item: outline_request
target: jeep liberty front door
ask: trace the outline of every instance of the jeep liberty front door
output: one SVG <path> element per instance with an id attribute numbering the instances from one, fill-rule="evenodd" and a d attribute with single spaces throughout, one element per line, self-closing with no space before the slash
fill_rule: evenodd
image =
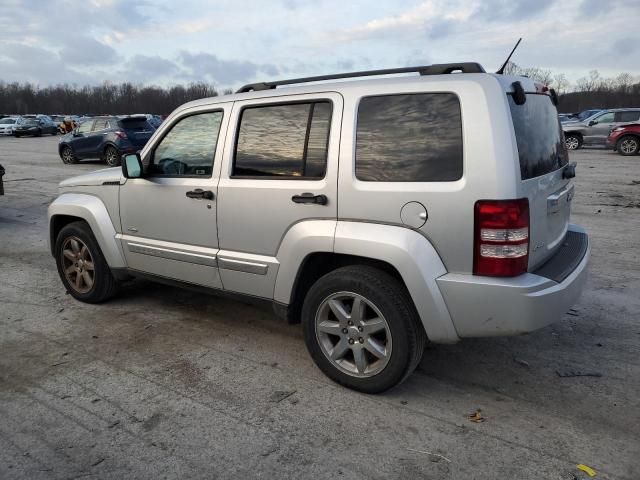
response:
<path id="1" fill-rule="evenodd" d="M 183 114 L 164 129 L 161 138 L 142 154 L 146 172 L 143 178 L 129 179 L 120 188 L 120 212 L 123 248 L 129 269 L 215 288 L 222 288 L 216 261 L 218 246 L 216 202 L 219 166 L 222 156 L 222 145 L 218 138 L 224 135 L 231 104 L 217 104 Z"/>

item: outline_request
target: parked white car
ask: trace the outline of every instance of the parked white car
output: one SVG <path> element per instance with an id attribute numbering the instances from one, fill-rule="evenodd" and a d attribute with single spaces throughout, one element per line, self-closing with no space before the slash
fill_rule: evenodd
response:
<path id="1" fill-rule="evenodd" d="M 12 135 L 15 127 L 18 121 L 18 118 L 12 117 L 8 117 L 6 118 L 0 119 L 0 135 Z"/>

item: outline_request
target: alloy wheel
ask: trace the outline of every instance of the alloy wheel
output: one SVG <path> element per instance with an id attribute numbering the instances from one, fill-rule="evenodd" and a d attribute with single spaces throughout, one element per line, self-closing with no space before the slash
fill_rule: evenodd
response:
<path id="1" fill-rule="evenodd" d="M 567 149 L 572 150 L 576 150 L 579 146 L 579 142 L 578 138 L 572 136 L 566 138 L 565 142 Z"/>
<path id="2" fill-rule="evenodd" d="M 95 279 L 95 271 L 94 262 L 90 252 L 87 246 L 81 239 L 76 236 L 70 236 L 64 242 L 62 248 L 62 265 L 64 274 L 69 285 L 78 293 L 87 293 L 92 289 Z"/>
<path id="3" fill-rule="evenodd" d="M 639 150 L 638 149 L 638 141 L 632 138 L 627 138 L 622 141 L 619 148 L 622 152 L 629 155 L 634 153 Z"/>
<path id="4" fill-rule="evenodd" d="M 320 305 L 316 313 L 315 324 L 316 337 L 322 351 L 326 357 L 335 367 L 351 376 L 360 377 L 369 377 L 380 373 L 387 365 L 391 356 L 392 346 L 392 339 L 388 323 L 377 307 L 370 301 L 361 295 L 351 292 L 338 292 L 327 297 Z"/>
<path id="5" fill-rule="evenodd" d="M 64 163 L 65 163 L 69 164 L 73 162 L 73 156 L 72 152 L 70 148 L 66 147 L 67 148 L 64 148 L 62 152 L 62 156 Z"/>
<path id="6" fill-rule="evenodd" d="M 113 148 L 108 148 L 105 153 L 105 160 L 108 165 L 113 166 L 117 166 L 118 162 L 118 156 L 117 151 Z"/>

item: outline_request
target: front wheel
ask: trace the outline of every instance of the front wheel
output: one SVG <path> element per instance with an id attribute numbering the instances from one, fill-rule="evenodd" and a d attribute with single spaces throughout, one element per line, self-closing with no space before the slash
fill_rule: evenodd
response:
<path id="1" fill-rule="evenodd" d="M 565 136 L 565 144 L 567 149 L 570 150 L 574 150 L 579 149 L 582 145 L 582 138 L 578 135 L 573 134 L 569 134 Z"/>
<path id="2" fill-rule="evenodd" d="M 62 148 L 61 152 L 61 156 L 63 163 L 68 164 L 73 164 L 77 163 L 77 160 L 73 153 L 73 152 L 70 146 L 66 146 Z"/>
<path id="3" fill-rule="evenodd" d="M 627 156 L 636 155 L 640 150 L 640 139 L 637 137 L 629 135 L 625 135 L 617 142 L 616 149 L 620 155 Z"/>
<path id="4" fill-rule="evenodd" d="M 117 149 L 109 145 L 105 150 L 103 155 L 105 163 L 111 167 L 115 167 L 120 165 L 120 155 Z"/>
<path id="5" fill-rule="evenodd" d="M 303 331 L 306 345 L 316 365 L 331 379 L 344 386 L 367 393 L 376 393 L 384 391 L 400 383 L 410 375 L 421 359 L 426 340 L 426 335 L 414 306 L 405 288 L 396 278 L 381 270 L 367 266 L 356 265 L 337 269 L 320 278 L 310 289 L 304 301 L 302 312 Z"/>
<path id="6" fill-rule="evenodd" d="M 63 227 L 57 237 L 54 251 L 59 275 L 68 292 L 75 298 L 81 301 L 89 303 L 99 303 L 113 296 L 117 290 L 117 283 L 99 247 L 97 242 L 88 225 L 83 222 L 74 222 Z"/>

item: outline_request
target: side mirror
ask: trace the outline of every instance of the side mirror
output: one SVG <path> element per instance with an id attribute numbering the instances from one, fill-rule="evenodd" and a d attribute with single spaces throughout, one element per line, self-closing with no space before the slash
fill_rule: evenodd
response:
<path id="1" fill-rule="evenodd" d="M 588 125 L 591 126 L 596 125 L 598 122 L 595 120 L 591 120 L 593 121 L 590 121 Z"/>
<path id="2" fill-rule="evenodd" d="M 141 159 L 139 153 L 129 154 L 123 156 L 122 163 L 122 168 L 123 174 L 125 178 L 141 178 L 143 175 L 143 167 Z"/>

